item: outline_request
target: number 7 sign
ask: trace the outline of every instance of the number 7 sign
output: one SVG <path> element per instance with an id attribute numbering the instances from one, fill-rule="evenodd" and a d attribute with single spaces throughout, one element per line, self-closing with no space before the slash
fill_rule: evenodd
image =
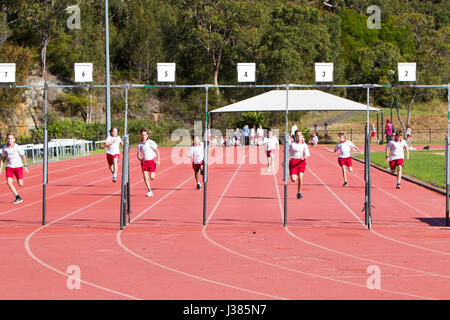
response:
<path id="1" fill-rule="evenodd" d="M 16 80 L 16 64 L 14 63 L 1 63 L 0 66 L 0 83 L 14 83 Z"/>

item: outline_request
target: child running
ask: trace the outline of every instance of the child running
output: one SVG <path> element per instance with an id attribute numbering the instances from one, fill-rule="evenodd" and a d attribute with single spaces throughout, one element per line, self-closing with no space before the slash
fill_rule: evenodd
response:
<path id="1" fill-rule="evenodd" d="M 275 164 L 274 153 L 279 147 L 278 138 L 274 137 L 272 131 L 269 129 L 267 132 L 267 138 L 264 139 L 263 144 L 265 145 L 267 157 L 268 159 L 268 170 L 270 173 L 272 166 L 273 168 Z"/>
<path id="2" fill-rule="evenodd" d="M 391 173 L 395 173 L 397 166 L 398 168 L 397 183 L 396 188 L 400 190 L 400 186 L 404 157 L 404 150 L 406 153 L 406 159 L 409 160 L 409 152 L 407 144 L 403 137 L 402 131 L 398 130 L 395 135 L 395 139 L 390 141 L 389 142 L 386 147 L 386 159 L 389 163 Z"/>
<path id="3" fill-rule="evenodd" d="M 289 169 L 291 181 L 295 183 L 298 178 L 297 199 L 303 199 L 301 192 L 303 177 L 306 167 L 306 160 L 310 155 L 308 147 L 304 140 L 301 130 L 295 130 L 295 139 L 289 146 L 289 154 L 291 158 L 289 162 Z"/>
<path id="4" fill-rule="evenodd" d="M 160 156 L 159 151 L 157 148 L 157 144 L 152 140 L 148 138 L 148 129 L 142 128 L 140 131 L 141 136 L 141 140 L 138 146 L 137 151 L 137 157 L 140 162 L 141 160 L 141 166 L 143 174 L 144 180 L 148 190 L 147 197 L 152 197 L 153 195 L 150 184 L 150 180 L 154 180 L 155 178 L 156 166 L 160 164 Z M 156 161 L 154 159 L 157 157 Z M 150 176 L 148 175 L 150 171 Z"/>
<path id="5" fill-rule="evenodd" d="M 17 191 L 13 184 L 13 179 L 15 175 L 18 184 L 21 188 L 23 185 L 23 167 L 25 167 L 25 170 L 28 174 L 28 169 L 27 160 L 23 148 L 15 143 L 15 135 L 12 133 L 7 133 L 7 144 L 3 147 L 0 162 L 0 175 L 1 175 L 3 164 L 6 160 L 6 178 L 8 186 L 15 196 L 16 199 L 11 203 L 16 204 L 23 202 L 23 200 Z"/>
<path id="6" fill-rule="evenodd" d="M 374 139 L 378 142 L 376 143 L 379 144 L 379 140 L 376 137 L 376 129 L 373 123 L 371 125 L 371 132 L 370 141 L 371 143 L 373 138 Z"/>
<path id="7" fill-rule="evenodd" d="M 257 130 L 257 145 L 260 146 L 262 145 L 263 141 L 264 133 L 264 129 L 263 131 L 262 125 L 259 125 L 259 128 Z"/>
<path id="8" fill-rule="evenodd" d="M 250 130 L 250 145 L 252 145 L 252 147 L 255 143 L 256 128 L 255 127 L 254 124 Z"/>
<path id="9" fill-rule="evenodd" d="M 328 124 L 326 123 L 324 123 L 324 139 L 326 145 L 328 142 Z"/>
<path id="10" fill-rule="evenodd" d="M 119 129 L 116 127 L 110 128 L 110 136 L 106 139 L 105 144 L 107 155 L 106 153 L 108 165 L 113 175 L 113 183 L 117 182 L 118 163 L 120 156 L 120 144 L 123 148 L 123 142 L 120 136 L 118 136 Z"/>
<path id="11" fill-rule="evenodd" d="M 203 143 L 197 135 L 194 139 L 194 141 L 193 146 L 191 146 L 189 151 L 188 156 L 193 159 L 192 168 L 193 166 L 194 171 L 194 175 L 197 185 L 197 190 L 201 190 L 201 184 L 198 179 L 198 174 L 200 170 L 201 175 L 203 175 L 204 155 L 204 145 Z"/>
<path id="12" fill-rule="evenodd" d="M 344 131 L 338 132 L 339 142 L 335 147 L 334 150 L 325 148 L 323 149 L 330 152 L 335 152 L 340 151 L 338 158 L 338 162 L 342 169 L 343 179 L 344 177 L 344 182 L 343 186 L 346 187 L 348 186 L 347 173 L 347 167 L 350 174 L 352 171 L 352 166 L 351 151 L 354 149 L 361 153 L 362 153 L 352 142 L 346 139 L 346 134 Z"/>

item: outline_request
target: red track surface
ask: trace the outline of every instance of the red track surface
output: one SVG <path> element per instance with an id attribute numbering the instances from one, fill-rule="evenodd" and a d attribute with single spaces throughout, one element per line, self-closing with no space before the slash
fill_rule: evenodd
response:
<path id="1" fill-rule="evenodd" d="M 321 146 L 312 148 L 304 181 L 303 200 L 296 200 L 296 185 L 288 184 L 288 228 L 283 227 L 283 184 L 281 166 L 276 175 L 260 174 L 265 164 L 249 164 L 249 149 L 227 148 L 228 152 L 236 152 L 235 160 L 244 160 L 242 164 L 211 164 L 209 173 L 207 213 L 208 227 L 202 227 L 202 209 L 203 191 L 196 191 L 190 164 L 174 165 L 171 160 L 172 149 L 161 149 L 162 161 L 152 186 L 155 196 L 148 199 L 137 160 L 131 151 L 131 186 L 132 223 L 119 232 L 120 183 L 113 184 L 104 156 L 94 156 L 50 164 L 47 209 L 47 226 L 41 227 L 42 167 L 32 167 L 25 177 L 25 185 L 20 192 L 25 202 L 16 206 L 9 203 L 13 200 L 2 174 L 0 188 L 0 278 L 0 299 L 450 299 L 450 229 L 444 226 L 445 197 L 405 181 L 400 190 L 395 189 L 395 177 L 373 169 L 373 231 L 366 230 L 362 210 L 364 200 L 363 165 L 354 161 L 354 173 L 349 177 L 350 187 L 343 189 L 341 173 L 335 155 L 327 152 Z M 368 266 L 379 266 L 381 273 L 381 290 L 367 289 Z M 81 269 L 81 289 L 69 290 L 67 268 L 74 265 Z"/>

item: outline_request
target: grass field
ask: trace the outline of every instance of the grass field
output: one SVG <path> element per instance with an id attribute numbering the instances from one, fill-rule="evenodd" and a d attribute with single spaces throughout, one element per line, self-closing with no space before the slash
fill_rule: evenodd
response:
<path id="1" fill-rule="evenodd" d="M 445 188 L 445 159 L 444 150 L 425 150 L 411 151 L 410 149 L 410 159 L 405 161 L 405 165 L 403 169 L 403 174 L 433 185 L 441 188 Z M 383 168 L 389 168 L 389 166 L 385 159 L 385 152 L 371 152 L 371 162 Z M 363 159 L 364 155 L 356 155 L 357 158 Z"/>

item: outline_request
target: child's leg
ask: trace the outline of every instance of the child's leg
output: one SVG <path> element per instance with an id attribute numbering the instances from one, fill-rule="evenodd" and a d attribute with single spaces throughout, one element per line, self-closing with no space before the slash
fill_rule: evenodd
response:
<path id="1" fill-rule="evenodd" d="M 397 184 L 400 184 L 401 179 L 402 175 L 402 165 L 401 165 L 396 166 L 398 167 L 398 173 L 397 180 Z"/>
<path id="2" fill-rule="evenodd" d="M 118 166 L 118 160 L 119 159 L 115 158 L 112 166 L 113 168 L 112 167 L 112 172 L 115 178 L 117 176 Z"/>
<path id="3" fill-rule="evenodd" d="M 197 184 L 199 183 L 198 176 L 198 172 L 200 171 L 194 170 L 194 176 Z"/>
<path id="4" fill-rule="evenodd" d="M 13 178 L 7 178 L 7 183 L 10 189 L 16 197 L 18 194 L 18 193 L 16 189 L 13 184 Z"/>
<path id="5" fill-rule="evenodd" d="M 346 167 L 344 164 L 342 167 L 342 173 L 344 181 L 345 182 L 347 182 L 347 178 Z"/>
<path id="6" fill-rule="evenodd" d="M 20 187 L 24 186 L 23 185 L 23 179 L 18 179 L 17 182 Z"/>
<path id="7" fill-rule="evenodd" d="M 151 190 L 150 181 L 150 179 L 148 171 L 143 171 L 143 173 L 144 181 L 146 185 L 148 190 Z"/>
<path id="8" fill-rule="evenodd" d="M 299 173 L 298 186 L 298 193 L 301 193 L 301 191 L 303 180 L 303 172 L 301 172 Z"/>

